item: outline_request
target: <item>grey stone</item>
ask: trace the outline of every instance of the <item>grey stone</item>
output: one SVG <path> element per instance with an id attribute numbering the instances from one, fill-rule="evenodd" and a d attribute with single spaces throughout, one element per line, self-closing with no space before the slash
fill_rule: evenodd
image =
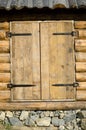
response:
<path id="1" fill-rule="evenodd" d="M 23 126 L 23 124 L 18 118 L 14 117 L 12 117 L 8 118 L 8 119 L 11 125 L 16 126 Z"/>
<path id="2" fill-rule="evenodd" d="M 30 118 L 34 121 L 36 121 L 39 117 L 39 115 L 31 115 Z"/>
<path id="3" fill-rule="evenodd" d="M 50 117 L 44 117 L 42 118 L 38 118 L 40 119 L 36 120 L 37 125 L 40 126 L 46 126 L 46 127 L 50 125 L 51 119 Z"/>
<path id="4" fill-rule="evenodd" d="M 82 110 L 82 115 L 83 113 L 84 118 L 86 118 L 86 110 Z"/>
<path id="5" fill-rule="evenodd" d="M 6 111 L 6 117 L 13 117 L 13 113 L 10 111 Z"/>
<path id="6" fill-rule="evenodd" d="M 52 124 L 55 126 L 61 126 L 65 124 L 64 120 L 62 119 L 57 118 L 59 117 L 53 117 L 52 120 Z"/>
<path id="7" fill-rule="evenodd" d="M 21 115 L 20 116 L 20 120 L 24 120 L 28 118 L 28 111 L 22 111 Z"/>
<path id="8" fill-rule="evenodd" d="M 4 121 L 5 117 L 5 112 L 1 111 L 0 116 L 0 120 L 3 121 Z"/>
<path id="9" fill-rule="evenodd" d="M 54 114 L 55 117 L 58 117 L 59 116 L 59 112 L 57 111 L 55 111 Z"/>
<path id="10" fill-rule="evenodd" d="M 65 127 L 63 126 L 59 126 L 59 130 L 65 130 Z"/>
<path id="11" fill-rule="evenodd" d="M 60 113 L 59 118 L 61 119 L 66 115 L 64 113 Z"/>
<path id="12" fill-rule="evenodd" d="M 50 112 L 49 111 L 45 111 L 44 114 L 45 117 L 49 117 L 50 116 Z"/>
<path id="13" fill-rule="evenodd" d="M 54 117 L 54 112 L 51 111 L 50 113 L 50 117 Z"/>
<path id="14" fill-rule="evenodd" d="M 4 123 L 6 125 L 10 125 L 8 118 L 5 118 Z"/>
<path id="15" fill-rule="evenodd" d="M 81 128 L 84 130 L 86 130 L 86 119 L 82 119 L 81 124 Z"/>
<path id="16" fill-rule="evenodd" d="M 33 119 L 27 118 L 25 122 L 26 127 L 27 126 L 32 126 L 30 127 L 35 126 L 35 122 L 32 120 Z"/>
<path id="17" fill-rule="evenodd" d="M 76 113 L 76 118 L 80 118 L 80 119 L 84 118 L 84 117 L 81 111 L 80 111 Z"/>
<path id="18" fill-rule="evenodd" d="M 74 114 L 69 114 L 65 115 L 63 119 L 64 119 L 65 122 L 70 122 L 75 119 L 76 119 L 76 115 Z"/>

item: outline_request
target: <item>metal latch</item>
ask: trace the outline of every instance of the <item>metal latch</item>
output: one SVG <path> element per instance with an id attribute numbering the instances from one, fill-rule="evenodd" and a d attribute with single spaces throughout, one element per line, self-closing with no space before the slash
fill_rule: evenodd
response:
<path id="1" fill-rule="evenodd" d="M 29 84 L 8 84 L 7 86 L 8 88 L 21 87 L 33 87 L 37 85 Z"/>
<path id="2" fill-rule="evenodd" d="M 79 83 L 75 82 L 71 84 L 52 84 L 52 86 L 63 86 L 61 87 L 65 86 L 63 87 L 68 86 L 78 87 L 79 85 Z"/>
<path id="3" fill-rule="evenodd" d="M 74 31 L 70 32 L 64 32 L 58 33 L 60 32 L 54 33 L 52 34 L 54 35 L 66 35 L 77 36 L 78 34 L 78 32 L 77 31 Z"/>
<path id="4" fill-rule="evenodd" d="M 17 36 L 31 36 L 33 34 L 29 33 L 18 33 L 6 32 L 6 36 L 8 37 Z"/>

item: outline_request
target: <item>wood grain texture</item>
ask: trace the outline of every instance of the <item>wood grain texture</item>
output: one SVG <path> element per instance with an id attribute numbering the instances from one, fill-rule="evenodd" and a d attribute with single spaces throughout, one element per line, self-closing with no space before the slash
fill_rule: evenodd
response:
<path id="1" fill-rule="evenodd" d="M 9 22 L 4 22 L 0 23 L 0 30 L 8 30 L 9 28 Z"/>
<path id="2" fill-rule="evenodd" d="M 8 54 L 2 53 L 4 54 L 0 54 L 0 63 L 10 63 L 10 54 L 6 53 Z"/>
<path id="3" fill-rule="evenodd" d="M 0 82 L 2 83 L 6 83 L 10 82 L 11 77 L 10 79 L 10 73 L 0 73 Z"/>
<path id="4" fill-rule="evenodd" d="M 8 41 L 2 40 L 4 41 L 0 41 L 0 53 L 9 53 L 10 49 L 9 45 L 9 41 Z"/>
<path id="5" fill-rule="evenodd" d="M 3 90 L 4 91 L 8 90 L 7 85 L 9 83 L 0 83 L 0 91 Z"/>
<path id="6" fill-rule="evenodd" d="M 79 87 L 77 87 L 77 91 L 80 90 L 86 90 L 86 82 L 77 82 L 79 83 Z"/>
<path id="7" fill-rule="evenodd" d="M 86 72 L 86 62 L 76 62 L 76 72 Z"/>
<path id="8" fill-rule="evenodd" d="M 7 91 L 0 91 L 0 101 L 4 102 L 9 101 L 10 97 L 10 91 L 9 90 Z"/>
<path id="9" fill-rule="evenodd" d="M 10 67 L 10 63 L 0 63 L 0 73 L 3 72 L 1 73 L 10 72 L 11 68 Z"/>
<path id="10" fill-rule="evenodd" d="M 76 62 L 86 62 L 86 53 L 84 52 L 85 53 L 81 52 L 76 52 Z"/>
<path id="11" fill-rule="evenodd" d="M 79 36 L 79 38 L 86 38 L 86 30 L 78 30 Z"/>
<path id="12" fill-rule="evenodd" d="M 75 21 L 75 28 L 82 29 L 86 29 L 86 21 Z"/>
<path id="13" fill-rule="evenodd" d="M 75 42 L 75 50 L 78 52 L 86 52 L 86 39 L 76 39 Z"/>
<path id="14" fill-rule="evenodd" d="M 76 81 L 81 82 L 85 82 L 86 80 L 86 72 L 79 72 L 81 73 L 76 73 Z"/>
<path id="15" fill-rule="evenodd" d="M 86 102 L 86 90 L 81 90 L 83 91 L 79 90 L 77 92 L 77 100 L 83 100 L 84 101 L 85 100 Z"/>

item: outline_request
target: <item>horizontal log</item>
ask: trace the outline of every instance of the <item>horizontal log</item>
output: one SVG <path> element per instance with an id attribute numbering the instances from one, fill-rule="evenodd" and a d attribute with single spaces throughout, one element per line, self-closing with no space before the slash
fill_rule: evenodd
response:
<path id="1" fill-rule="evenodd" d="M 0 82 L 3 83 L 1 82 L 6 83 L 10 82 L 11 78 L 10 77 L 10 73 L 0 73 Z"/>
<path id="2" fill-rule="evenodd" d="M 78 90 L 77 93 L 77 100 L 86 100 L 86 91 L 82 90 L 83 91 Z"/>
<path id="3" fill-rule="evenodd" d="M 9 28 L 9 23 L 7 22 L 3 22 L 1 23 L 0 24 L 0 30 L 4 30 L 2 29 L 8 30 Z"/>
<path id="4" fill-rule="evenodd" d="M 0 54 L 0 63 L 10 63 L 10 54 Z"/>
<path id="5" fill-rule="evenodd" d="M 11 68 L 10 70 L 10 63 L 0 63 L 0 73 L 3 72 L 3 73 L 6 72 L 10 72 Z"/>
<path id="6" fill-rule="evenodd" d="M 83 72 L 81 73 L 76 73 L 76 81 L 81 82 L 86 82 L 86 71 L 85 73 Z"/>
<path id="7" fill-rule="evenodd" d="M 86 82 L 77 82 L 79 83 L 79 87 L 77 87 L 77 91 L 80 90 L 86 90 Z"/>
<path id="8" fill-rule="evenodd" d="M 51 102 L 43 102 L 45 101 L 41 102 L 43 101 L 39 102 L 41 101 L 37 102 L 36 101 L 32 102 L 27 102 L 29 103 L 25 102 L 19 103 L 20 102 L 16 103 L 18 102 L 13 103 L 9 101 L 10 102 L 5 103 L 7 102 L 2 103 L 1 101 L 0 104 L 0 110 L 66 110 L 70 109 L 68 110 L 72 109 L 76 109 L 74 110 L 79 109 L 86 109 L 86 101 L 82 101 L 68 102 L 63 102 L 65 101 L 61 102 L 53 102 L 55 101 Z"/>
<path id="9" fill-rule="evenodd" d="M 86 40 L 84 39 L 76 39 L 75 42 L 75 50 L 79 52 L 86 52 Z"/>
<path id="10" fill-rule="evenodd" d="M 86 53 L 78 52 L 76 54 L 76 62 L 86 62 Z"/>
<path id="11" fill-rule="evenodd" d="M 75 28 L 82 29 L 86 28 L 86 21 L 75 21 Z"/>
<path id="12" fill-rule="evenodd" d="M 0 90 L 8 90 L 7 85 L 7 83 L 0 83 Z"/>
<path id="13" fill-rule="evenodd" d="M 81 38 L 86 38 L 86 30 L 78 30 L 79 36 Z"/>
<path id="14" fill-rule="evenodd" d="M 0 53 L 9 53 L 10 48 L 9 45 L 9 41 L 5 41 L 7 40 L 3 41 L 0 41 Z"/>
<path id="15" fill-rule="evenodd" d="M 76 62 L 76 72 L 86 72 L 86 62 Z"/>
<path id="16" fill-rule="evenodd" d="M 0 40 L 7 40 L 8 39 L 6 35 L 6 31 L 2 30 L 0 30 Z"/>
<path id="17" fill-rule="evenodd" d="M 0 101 L 3 101 L 1 102 L 5 101 L 9 101 L 10 99 L 10 90 L 6 91 L 0 91 Z"/>

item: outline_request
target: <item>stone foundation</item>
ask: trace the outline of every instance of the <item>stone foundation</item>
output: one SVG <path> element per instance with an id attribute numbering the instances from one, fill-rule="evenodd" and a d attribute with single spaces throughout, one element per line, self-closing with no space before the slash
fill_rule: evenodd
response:
<path id="1" fill-rule="evenodd" d="M 28 129 L 32 128 L 31 130 L 33 129 L 38 130 L 40 130 L 41 127 L 43 130 L 55 130 L 53 129 L 58 130 L 86 130 L 86 110 L 70 110 L 68 111 L 0 111 L 0 120 L 3 125 L 8 126 L 8 125 L 11 126 L 23 127 L 26 126 L 25 128 L 29 127 L 28 128 Z"/>

